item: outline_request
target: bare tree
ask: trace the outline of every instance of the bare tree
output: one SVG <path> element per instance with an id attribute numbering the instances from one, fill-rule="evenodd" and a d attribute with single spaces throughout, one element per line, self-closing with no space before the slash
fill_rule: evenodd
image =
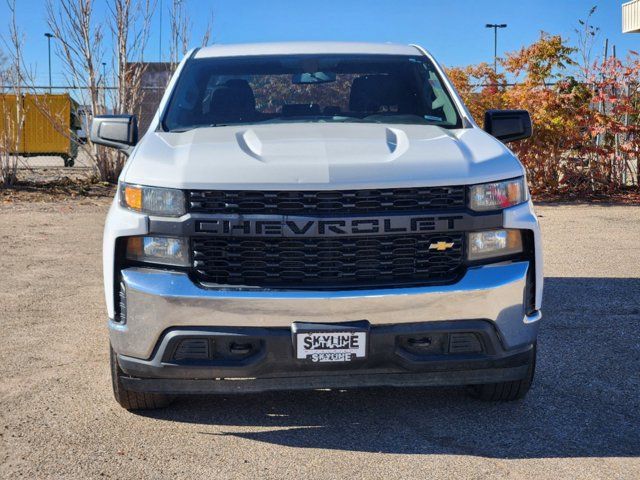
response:
<path id="1" fill-rule="evenodd" d="M 48 0 L 47 7 L 48 24 L 52 32 L 58 39 L 56 52 L 63 64 L 68 79 L 79 88 L 79 95 L 83 103 L 90 106 L 91 111 L 86 120 L 87 128 L 92 116 L 105 113 L 108 98 L 115 113 L 136 112 L 140 104 L 140 83 L 144 68 L 141 58 L 149 36 L 152 5 L 151 0 L 105 0 L 110 15 L 102 23 L 95 17 L 95 0 Z M 88 140 L 87 152 L 94 161 L 101 180 L 115 182 L 124 164 L 124 157 L 120 153 L 94 145 Z M 112 59 L 116 83 L 115 90 L 106 95 L 108 87 L 99 72 L 99 68 L 106 59 Z M 111 51 L 106 52 L 104 40 L 107 31 L 112 34 Z"/>
<path id="2" fill-rule="evenodd" d="M 6 79 L 7 58 L 6 57 L 2 51 L 0 49 L 0 81 L 2 85 L 5 85 Z"/>
<path id="3" fill-rule="evenodd" d="M 23 87 L 27 74 L 24 67 L 22 54 L 24 38 L 17 25 L 16 16 L 16 0 L 6 0 L 10 15 L 9 14 L 8 36 L 2 36 L 2 40 L 5 45 L 8 56 L 8 65 L 2 69 L 2 83 L 10 87 L 0 94 L 0 102 L 2 115 L 0 127 L 0 186 L 5 187 L 15 184 L 17 178 L 17 172 L 20 159 L 19 154 L 19 147 L 22 142 L 24 131 L 25 114 L 22 101 Z"/>
<path id="4" fill-rule="evenodd" d="M 112 97 L 111 102 L 115 113 L 138 113 L 140 108 L 142 80 L 146 67 L 143 61 L 143 55 L 148 41 L 151 22 L 152 13 L 156 3 L 149 0 L 112 0 L 109 6 L 111 13 L 110 27 L 115 47 L 114 58 L 114 70 L 116 74 L 116 84 L 115 93 Z"/>
<path id="5" fill-rule="evenodd" d="M 190 39 L 190 32 L 192 25 L 186 14 L 183 0 L 172 0 L 170 12 L 170 17 L 171 21 L 170 26 L 171 37 L 170 46 L 170 56 L 171 70 L 175 70 L 176 65 L 178 64 L 181 58 L 187 52 Z"/>
<path id="6" fill-rule="evenodd" d="M 575 29 L 578 54 L 580 58 L 580 67 L 579 74 L 582 81 L 589 81 L 587 74 L 592 68 L 592 61 L 594 45 L 600 31 L 600 28 L 592 24 L 593 16 L 597 10 L 597 6 L 590 7 L 590 9 L 585 19 L 578 19 L 579 27 Z"/>
<path id="7" fill-rule="evenodd" d="M 170 13 L 171 21 L 170 27 L 171 32 L 170 57 L 171 70 L 174 71 L 177 65 L 190 48 L 191 42 L 191 33 L 193 25 L 185 8 L 185 0 L 172 0 Z M 207 45 L 210 41 L 212 29 L 213 16 L 210 16 L 200 43 L 203 46 Z"/>
<path id="8" fill-rule="evenodd" d="M 64 74 L 68 83 L 78 87 L 77 94 L 82 104 L 89 107 L 90 115 L 104 114 L 104 106 L 101 95 L 99 69 L 104 57 L 103 42 L 103 27 L 94 17 L 94 5 L 93 0 L 47 0 L 47 19 L 50 30 L 56 38 L 56 53 L 63 65 Z M 92 160 L 98 171 L 100 178 L 104 180 L 109 180 L 114 166 L 112 157 L 106 149 L 96 147 L 89 141 L 85 150 Z M 91 121 L 87 114 L 84 120 L 86 124 Z M 87 124 L 83 127 L 88 131 Z"/>
<path id="9" fill-rule="evenodd" d="M 207 46 L 210 43 L 212 34 L 213 24 L 214 16 L 213 18 L 213 13 L 211 13 L 201 40 L 201 47 Z"/>

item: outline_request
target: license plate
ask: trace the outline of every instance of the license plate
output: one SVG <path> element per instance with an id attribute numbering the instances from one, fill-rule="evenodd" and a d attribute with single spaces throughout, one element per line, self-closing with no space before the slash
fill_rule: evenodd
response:
<path id="1" fill-rule="evenodd" d="M 309 360 L 313 362 L 350 362 L 355 359 L 366 357 L 367 337 L 367 331 L 331 331 L 329 332 L 312 332 L 296 333 L 296 348 L 297 358 L 303 360 Z"/>

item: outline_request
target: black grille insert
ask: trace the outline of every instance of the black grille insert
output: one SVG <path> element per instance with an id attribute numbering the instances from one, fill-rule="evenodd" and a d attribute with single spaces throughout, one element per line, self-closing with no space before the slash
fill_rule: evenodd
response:
<path id="1" fill-rule="evenodd" d="M 461 209 L 465 207 L 465 186 L 453 186 L 451 187 L 429 187 L 386 189 L 332 191 L 239 191 L 196 190 L 188 192 L 189 211 L 195 213 L 218 214 L 327 214 L 334 216 L 351 213 L 384 213 L 404 211 L 444 210 Z"/>
<path id="2" fill-rule="evenodd" d="M 209 340 L 206 338 L 195 338 L 191 339 L 187 339 L 181 340 L 176 349 L 173 358 L 178 361 L 187 360 L 205 360 L 210 358 L 210 349 Z"/>
<path id="3" fill-rule="evenodd" d="M 270 288 L 336 288 L 389 287 L 404 284 L 441 284 L 455 281 L 462 272 L 463 267 L 464 237 L 462 233 L 447 234 L 425 234 L 359 237 L 334 237 L 330 239 L 314 237 L 295 239 L 285 238 L 193 237 L 191 241 L 194 271 L 197 281 L 224 285 L 251 286 Z M 454 245 L 443 251 L 437 250 L 438 242 Z"/>
<path id="4" fill-rule="evenodd" d="M 476 353 L 482 351 L 482 345 L 478 336 L 474 333 L 468 332 L 470 333 L 452 333 L 449 337 L 449 353 L 453 354 L 458 353 Z"/>

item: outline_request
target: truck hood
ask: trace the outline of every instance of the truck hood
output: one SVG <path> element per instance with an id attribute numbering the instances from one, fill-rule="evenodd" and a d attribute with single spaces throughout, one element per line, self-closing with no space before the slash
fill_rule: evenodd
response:
<path id="1" fill-rule="evenodd" d="M 478 128 L 450 130 L 434 126 L 343 123 L 282 123 L 278 124 L 200 128 L 181 133 L 148 132 L 136 148 L 121 178 L 130 183 L 188 189 L 360 189 L 389 187 L 438 186 L 481 183 L 524 175 L 523 167 L 511 152 L 501 143 Z"/>

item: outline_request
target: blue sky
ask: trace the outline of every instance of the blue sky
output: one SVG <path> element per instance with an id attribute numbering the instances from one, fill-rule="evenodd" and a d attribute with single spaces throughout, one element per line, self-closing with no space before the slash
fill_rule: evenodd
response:
<path id="1" fill-rule="evenodd" d="M 508 28 L 499 33 L 499 52 L 510 51 L 533 42 L 542 30 L 574 38 L 578 19 L 585 17 L 591 6 L 599 5 L 593 22 L 601 28 L 599 45 L 603 45 L 605 38 L 617 46 L 618 56 L 624 56 L 628 50 L 640 50 L 640 34 L 621 34 L 621 1 L 612 0 L 312 0 L 184 0 L 193 22 L 193 44 L 198 44 L 208 18 L 213 15 L 213 43 L 228 43 L 299 40 L 325 40 L 418 43 L 426 47 L 443 63 L 451 67 L 493 60 L 493 33 L 484 27 L 486 23 L 508 23 Z M 26 36 L 24 57 L 27 62 L 36 68 L 38 81 L 45 84 L 47 80 L 47 64 L 45 0 L 18 0 L 18 20 Z M 159 16 L 156 11 L 147 59 L 158 60 Z M 7 9 L 5 2 L 0 1 L 0 33 L 6 34 Z M 164 39 L 168 38 L 168 7 L 171 0 L 156 0 L 164 3 Z M 52 67 L 54 83 L 62 81 L 58 63 L 54 56 Z"/>

